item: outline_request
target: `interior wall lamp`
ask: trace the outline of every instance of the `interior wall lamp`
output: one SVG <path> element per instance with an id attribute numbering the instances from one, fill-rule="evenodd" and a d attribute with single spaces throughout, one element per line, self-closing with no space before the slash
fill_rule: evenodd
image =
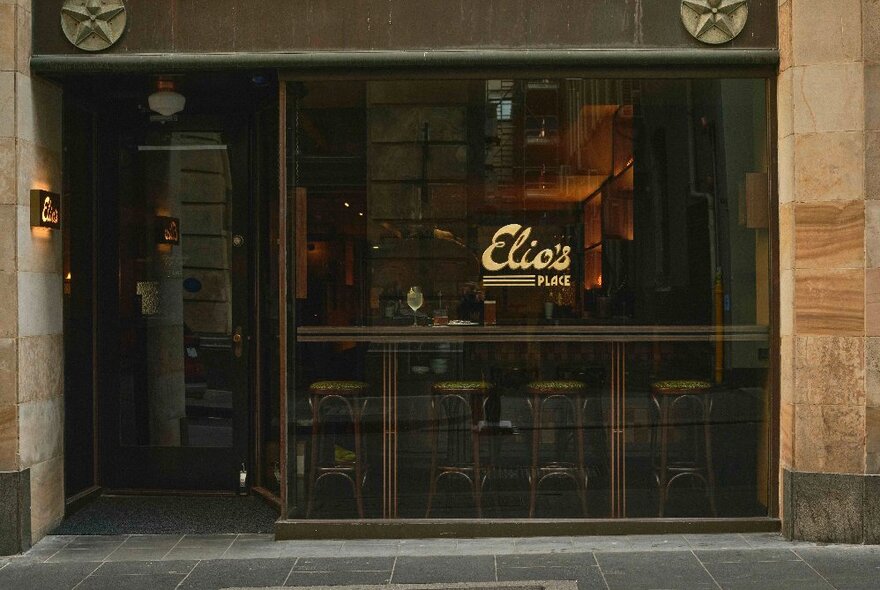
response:
<path id="1" fill-rule="evenodd" d="M 168 117 L 172 116 L 180 112 L 184 109 L 187 99 L 176 91 L 174 81 L 160 79 L 157 83 L 157 90 L 148 97 L 148 105 L 151 110 L 163 116 Z"/>

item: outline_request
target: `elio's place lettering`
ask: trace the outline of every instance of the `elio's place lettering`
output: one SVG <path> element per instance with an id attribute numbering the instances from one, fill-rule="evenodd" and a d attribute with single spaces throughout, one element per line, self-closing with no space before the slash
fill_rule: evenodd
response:
<path id="1" fill-rule="evenodd" d="M 566 273 L 571 265 L 571 247 L 558 243 L 549 247 L 542 247 L 538 240 L 532 238 L 532 228 L 513 223 L 506 225 L 497 230 L 492 239 L 492 244 L 483 252 L 481 260 L 483 268 L 494 274 L 482 276 L 485 286 L 571 286 L 570 274 Z M 528 274 L 514 274 L 510 271 L 533 271 Z"/>

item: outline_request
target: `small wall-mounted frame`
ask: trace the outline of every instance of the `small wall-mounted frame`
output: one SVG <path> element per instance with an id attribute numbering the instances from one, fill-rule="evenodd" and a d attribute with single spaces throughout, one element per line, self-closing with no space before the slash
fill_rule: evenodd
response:
<path id="1" fill-rule="evenodd" d="M 36 227 L 54 229 L 56 230 L 61 228 L 61 199 L 59 194 L 39 189 L 34 189 L 30 191 L 31 204 L 31 226 Z"/>
<path id="2" fill-rule="evenodd" d="M 180 218 L 164 216 L 156 216 L 156 243 L 161 244 L 180 245 Z"/>

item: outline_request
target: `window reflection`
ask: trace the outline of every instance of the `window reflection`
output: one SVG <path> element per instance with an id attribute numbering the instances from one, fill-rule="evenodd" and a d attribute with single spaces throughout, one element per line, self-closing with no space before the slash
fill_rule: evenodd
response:
<path id="1" fill-rule="evenodd" d="M 294 517 L 517 517 L 750 516 L 766 514 L 769 496 L 769 186 L 764 80 L 684 80 L 496 79 L 460 81 L 315 82 L 299 85 L 291 104 L 292 181 L 299 191 L 308 236 L 298 241 L 297 329 L 294 439 L 302 459 L 295 486 Z M 414 311 L 406 302 L 411 286 L 419 286 L 425 302 Z M 358 393 L 338 394 L 324 405 L 326 383 Z"/>

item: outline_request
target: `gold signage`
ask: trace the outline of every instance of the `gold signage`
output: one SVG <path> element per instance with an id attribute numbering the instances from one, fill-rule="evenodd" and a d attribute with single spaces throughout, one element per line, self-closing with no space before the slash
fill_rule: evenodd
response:
<path id="1" fill-rule="evenodd" d="M 60 229 L 61 225 L 61 210 L 60 195 L 44 190 L 35 189 L 30 191 L 31 199 L 31 226 L 53 229 Z"/>
<path id="2" fill-rule="evenodd" d="M 157 224 L 156 229 L 156 242 L 160 244 L 166 244 L 179 245 L 180 241 L 180 219 L 172 217 L 159 216 L 156 219 Z"/>
<path id="3" fill-rule="evenodd" d="M 493 274 L 483 275 L 483 286 L 571 286 L 571 277 L 567 272 L 571 265 L 571 247 L 558 243 L 549 247 L 542 247 L 537 239 L 532 239 L 532 227 L 524 227 L 518 224 L 508 224 L 497 230 L 492 239 L 492 244 L 483 251 L 481 261 L 483 269 Z"/>

